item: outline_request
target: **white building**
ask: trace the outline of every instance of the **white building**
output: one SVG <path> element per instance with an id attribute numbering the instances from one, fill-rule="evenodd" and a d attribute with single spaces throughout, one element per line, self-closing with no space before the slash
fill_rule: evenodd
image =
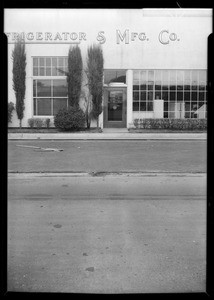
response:
<path id="1" fill-rule="evenodd" d="M 53 117 L 60 107 L 67 106 L 67 84 L 65 75 L 57 69 L 66 70 L 68 50 L 71 45 L 79 44 L 85 68 L 88 45 L 100 44 L 103 50 L 104 58 L 104 85 L 103 112 L 100 116 L 99 121 L 101 127 L 131 127 L 134 119 L 143 118 L 206 118 L 207 86 L 207 49 L 208 37 L 212 30 L 212 9 L 206 9 L 5 9 L 5 18 L 4 31 L 8 38 L 8 102 L 15 102 L 12 80 L 12 52 L 18 35 L 25 39 L 27 60 L 26 73 L 26 88 L 24 117 L 22 123 L 23 127 L 28 127 L 28 119 L 33 117 L 50 118 L 53 126 Z M 10 127 L 20 126 L 15 112 Z"/>

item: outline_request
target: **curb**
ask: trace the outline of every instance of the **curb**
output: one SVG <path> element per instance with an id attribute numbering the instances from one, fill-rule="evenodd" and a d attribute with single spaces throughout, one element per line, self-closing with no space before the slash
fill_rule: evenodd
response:
<path id="1" fill-rule="evenodd" d="M 120 133 L 116 134 L 108 133 L 91 134 L 56 134 L 37 134 L 31 133 L 23 134 L 10 133 L 8 136 L 8 140 L 207 140 L 207 133 L 152 133 L 145 133 L 141 134 L 135 133 L 136 134 L 128 133 Z"/>

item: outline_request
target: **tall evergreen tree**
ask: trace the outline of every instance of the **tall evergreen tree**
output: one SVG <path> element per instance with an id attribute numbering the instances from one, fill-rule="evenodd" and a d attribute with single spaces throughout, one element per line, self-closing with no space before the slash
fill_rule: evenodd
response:
<path id="1" fill-rule="evenodd" d="M 92 97 L 92 101 L 93 105 L 92 110 L 92 115 L 97 122 L 97 129 L 99 126 L 99 115 L 100 115 L 102 111 L 102 107 L 103 85 L 103 70 L 104 64 L 103 53 L 101 48 L 100 45 L 93 45 L 88 48 L 87 68 L 86 72 L 88 80 L 88 85 L 89 91 Z"/>
<path id="2" fill-rule="evenodd" d="M 13 52 L 12 51 L 13 67 L 13 88 L 15 93 L 16 99 L 16 110 L 18 118 L 20 121 L 20 129 L 22 125 L 22 121 L 24 114 L 24 107 L 25 109 L 24 103 L 26 84 L 25 79 L 26 81 L 26 59 L 25 44 L 23 40 L 20 39 L 16 41 Z"/>
<path id="3" fill-rule="evenodd" d="M 68 55 L 68 70 L 67 74 L 68 92 L 68 100 L 69 106 L 79 106 L 79 101 L 81 92 L 82 78 L 82 72 L 83 66 L 80 47 L 76 46 L 74 48 L 70 47 Z"/>

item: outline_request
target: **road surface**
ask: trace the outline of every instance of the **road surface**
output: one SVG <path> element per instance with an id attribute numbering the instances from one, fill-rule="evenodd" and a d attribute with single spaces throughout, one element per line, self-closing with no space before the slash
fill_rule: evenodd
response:
<path id="1" fill-rule="evenodd" d="M 206 275 L 206 178 L 205 174 L 160 174 L 134 174 L 90 176 L 86 173 L 75 176 L 71 174 L 9 174 L 8 184 L 8 291 L 92 293 L 126 293 L 205 292 Z"/>
<path id="2" fill-rule="evenodd" d="M 162 141 L 154 140 L 130 141 L 124 141 L 120 140 L 114 141 L 43 141 L 39 140 L 15 141 L 8 141 L 8 168 L 9 172 L 98 172 L 188 172 L 206 172 L 206 158 L 207 154 L 206 145 L 206 141 L 202 140 L 182 141 L 174 141 L 170 140 Z M 37 147 L 63 149 L 61 152 L 51 152 L 29 147 Z"/>

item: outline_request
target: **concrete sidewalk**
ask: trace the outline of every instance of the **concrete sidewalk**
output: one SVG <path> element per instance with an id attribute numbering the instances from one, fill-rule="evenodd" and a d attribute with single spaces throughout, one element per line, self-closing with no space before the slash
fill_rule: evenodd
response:
<path id="1" fill-rule="evenodd" d="M 78 133 L 8 133 L 8 139 L 11 140 L 28 140 L 28 139 L 32 140 L 36 139 L 49 140 L 207 140 L 207 133 L 149 133 L 133 133 L 125 132 L 93 133 L 84 133 L 80 132 Z"/>

